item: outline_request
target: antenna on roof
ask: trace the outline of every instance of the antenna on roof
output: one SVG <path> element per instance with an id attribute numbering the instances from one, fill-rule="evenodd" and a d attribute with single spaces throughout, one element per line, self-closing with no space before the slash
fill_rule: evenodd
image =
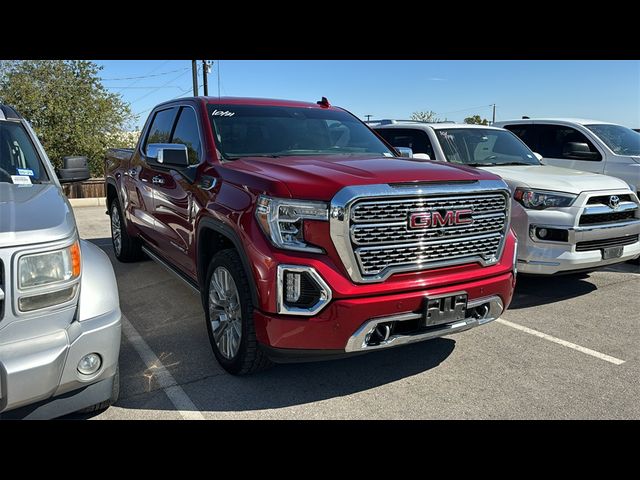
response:
<path id="1" fill-rule="evenodd" d="M 330 104 L 327 98 L 323 96 L 320 101 L 315 102 L 322 107 L 325 108 L 331 107 L 330 106 Z"/>
<path id="2" fill-rule="evenodd" d="M 530 119 L 530 117 L 528 116 L 522 116 L 522 119 Z"/>

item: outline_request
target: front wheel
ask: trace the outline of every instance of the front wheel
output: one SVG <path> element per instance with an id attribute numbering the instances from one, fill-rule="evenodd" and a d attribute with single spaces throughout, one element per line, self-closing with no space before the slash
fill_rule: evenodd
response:
<path id="1" fill-rule="evenodd" d="M 129 235 L 127 231 L 122 212 L 118 199 L 117 198 L 112 201 L 109 209 L 111 230 L 112 243 L 115 255 L 118 260 L 125 263 L 137 261 L 142 257 L 142 253 L 140 241 L 136 238 Z"/>
<path id="2" fill-rule="evenodd" d="M 253 315 L 253 306 L 248 278 L 245 273 L 238 253 L 234 250 L 224 250 L 213 256 L 208 269 L 204 304 L 209 340 L 215 356 L 222 367 L 228 372 L 235 375 L 250 374 L 271 367 L 271 362 L 260 348 L 256 339 Z"/>

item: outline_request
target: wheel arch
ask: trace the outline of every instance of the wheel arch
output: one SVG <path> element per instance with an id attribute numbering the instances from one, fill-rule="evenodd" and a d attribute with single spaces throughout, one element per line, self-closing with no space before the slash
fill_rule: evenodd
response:
<path id="1" fill-rule="evenodd" d="M 200 220 L 197 227 L 196 256 L 198 280 L 203 296 L 206 290 L 206 277 L 208 265 L 212 257 L 218 252 L 224 249 L 233 248 L 238 252 L 245 274 L 249 280 L 251 298 L 254 306 L 258 307 L 259 301 L 255 279 L 252 273 L 251 265 L 242 243 L 238 235 L 231 227 L 206 216 Z"/>

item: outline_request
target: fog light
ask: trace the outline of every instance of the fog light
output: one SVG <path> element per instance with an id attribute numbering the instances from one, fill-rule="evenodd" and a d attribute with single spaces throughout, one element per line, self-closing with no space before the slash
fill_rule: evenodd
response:
<path id="1" fill-rule="evenodd" d="M 91 375 L 95 373 L 100 369 L 102 361 L 100 356 L 96 353 L 91 353 L 86 355 L 79 361 L 77 369 L 81 374 L 87 375 Z"/>
<path id="2" fill-rule="evenodd" d="M 285 276 L 286 292 L 286 301 L 289 303 L 293 303 L 297 302 L 300 298 L 301 292 L 301 274 L 296 272 L 286 272 Z"/>
<path id="3" fill-rule="evenodd" d="M 548 232 L 547 229 L 543 228 L 539 228 L 537 231 L 537 234 L 539 238 L 543 239 L 547 236 Z"/>

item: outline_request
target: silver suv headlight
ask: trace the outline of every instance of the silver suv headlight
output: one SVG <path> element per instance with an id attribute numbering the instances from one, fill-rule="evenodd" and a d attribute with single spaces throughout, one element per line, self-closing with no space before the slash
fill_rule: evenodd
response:
<path id="1" fill-rule="evenodd" d="M 324 250 L 318 247 L 309 245 L 304 238 L 304 220 L 311 220 L 328 221 L 328 205 L 324 202 L 273 198 L 266 196 L 259 196 L 255 215 L 259 225 L 265 234 L 275 246 L 284 249 L 320 253 L 324 253 Z"/>
<path id="2" fill-rule="evenodd" d="M 77 239 L 74 243 L 64 248 L 43 252 L 34 253 L 21 256 L 18 261 L 18 307 L 20 311 L 27 312 L 68 302 L 74 298 L 78 287 L 78 281 L 81 271 L 81 255 L 79 242 Z"/>

